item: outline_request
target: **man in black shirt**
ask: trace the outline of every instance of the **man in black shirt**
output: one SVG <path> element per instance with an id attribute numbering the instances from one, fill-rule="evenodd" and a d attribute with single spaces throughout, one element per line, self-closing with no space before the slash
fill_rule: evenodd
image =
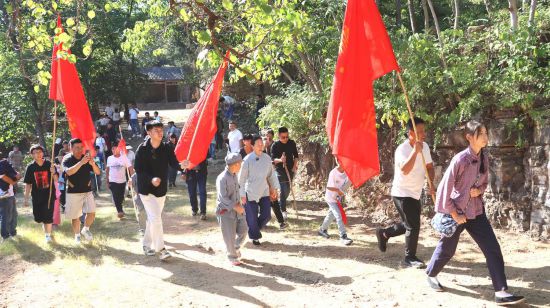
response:
<path id="1" fill-rule="evenodd" d="M 30 148 L 30 153 L 33 158 L 33 162 L 27 166 L 24 178 L 25 188 L 25 194 L 24 207 L 28 206 L 29 195 L 32 193 L 32 198 L 33 214 L 34 218 L 37 223 L 43 223 L 43 227 L 45 234 L 45 239 L 46 243 L 51 243 L 52 239 L 51 235 L 52 231 L 53 216 L 54 206 L 56 198 L 56 191 L 54 186 L 50 194 L 50 186 L 53 175 L 53 181 L 58 181 L 55 166 L 51 162 L 44 159 L 44 149 L 39 145 L 35 145 Z"/>
<path id="2" fill-rule="evenodd" d="M 82 141 L 78 138 L 74 138 L 69 142 L 71 149 L 71 153 L 65 156 L 62 163 L 66 177 L 66 205 L 65 214 L 67 218 L 72 220 L 72 226 L 75 237 L 75 243 L 80 244 L 80 234 L 88 241 L 92 240 L 92 234 L 89 229 L 95 218 L 95 201 L 92 192 L 92 186 L 90 174 L 92 172 L 97 175 L 101 173 L 100 169 L 95 162 L 89 153 L 84 153 Z M 83 213 L 86 214 L 84 226 L 80 232 L 80 222 L 79 218 Z"/>
<path id="3" fill-rule="evenodd" d="M 289 139 L 289 133 L 287 127 L 281 127 L 278 131 L 279 140 L 272 145 L 271 151 L 271 155 L 276 168 L 276 172 L 281 186 L 280 201 L 280 205 L 285 221 L 287 218 L 287 213 L 286 209 L 287 201 L 290 191 L 290 184 L 297 170 L 299 156 L 296 144 L 293 140 Z M 290 180 L 287 175 L 287 170 L 290 176 Z"/>
<path id="4" fill-rule="evenodd" d="M 143 250 L 146 256 L 154 256 L 158 251 L 160 254 L 160 259 L 165 260 L 171 257 L 170 253 L 165 249 L 163 237 L 162 212 L 165 202 L 168 183 L 168 165 L 179 170 L 182 170 L 178 162 L 173 149 L 163 142 L 163 124 L 155 120 L 146 123 L 146 130 L 149 137 L 146 141 L 139 146 L 136 153 L 134 168 L 137 175 L 139 197 L 142 201 L 147 215 L 147 221 L 146 228 L 143 240 Z"/>

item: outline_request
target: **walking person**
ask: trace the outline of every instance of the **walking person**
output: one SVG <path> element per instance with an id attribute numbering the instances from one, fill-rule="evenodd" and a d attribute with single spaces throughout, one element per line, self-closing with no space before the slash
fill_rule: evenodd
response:
<path id="1" fill-rule="evenodd" d="M 216 213 L 226 247 L 227 251 L 227 256 L 230 262 L 235 266 L 240 265 L 241 254 L 240 249 L 245 240 L 248 229 L 245 215 L 245 211 L 239 199 L 239 191 L 238 174 L 241 168 L 242 162 L 241 156 L 235 153 L 231 153 L 225 158 L 226 164 L 226 169 L 216 178 L 217 202 L 217 206 Z"/>
<path id="2" fill-rule="evenodd" d="M 9 152 L 8 157 L 8 161 L 17 172 L 21 172 L 23 167 L 23 155 L 18 146 L 14 146 L 12 151 Z"/>
<path id="3" fill-rule="evenodd" d="M 416 139 L 412 121 L 408 121 L 406 127 L 407 131 L 406 134 L 407 138 L 402 144 L 398 146 L 395 152 L 394 175 L 391 192 L 392 198 L 397 211 L 402 221 L 392 226 L 384 229 L 378 228 L 376 232 L 379 250 L 385 252 L 389 238 L 395 237 L 405 234 L 405 258 L 403 262 L 404 266 L 419 268 L 425 268 L 425 263 L 416 256 L 420 229 L 421 215 L 421 205 L 420 198 L 426 179 L 425 167 L 428 171 L 430 179 L 433 183 L 434 173 L 434 168 L 428 144 L 424 142 L 425 138 L 425 123 L 422 119 L 414 117 L 418 139 Z M 422 154 L 424 157 L 426 166 L 423 166 Z M 429 194 L 434 194 L 434 191 L 430 191 Z"/>
<path id="4" fill-rule="evenodd" d="M 163 143 L 163 124 L 157 121 L 151 121 L 146 124 L 146 130 L 149 138 L 138 147 L 135 160 L 134 168 L 137 175 L 139 196 L 144 205 L 147 216 L 147 222 L 142 244 L 145 255 L 150 256 L 154 256 L 158 251 L 160 260 L 166 260 L 171 257 L 170 253 L 165 248 L 163 235 L 162 212 L 165 204 L 168 182 L 168 164 L 175 168 L 179 168 L 178 162 L 174 153 L 167 144 Z"/>
<path id="5" fill-rule="evenodd" d="M 0 243 L 9 238 L 16 239 L 17 235 L 17 221 L 18 215 L 15 201 L 14 186 L 20 180 L 21 176 L 6 159 L 1 159 L 0 162 L 0 232 L 1 236 Z"/>
<path id="6" fill-rule="evenodd" d="M 44 159 L 44 149 L 39 145 L 35 145 L 30 148 L 30 153 L 34 161 L 28 165 L 26 169 L 24 178 L 25 188 L 24 207 L 28 207 L 29 198 L 32 194 L 32 210 L 35 222 L 43 224 L 43 230 L 45 234 L 45 243 L 52 243 L 52 226 L 53 222 L 56 197 L 56 189 L 52 188 L 52 192 L 50 186 L 53 176 L 53 181 L 57 182 L 58 178 L 56 169 L 54 164 Z"/>
<path id="7" fill-rule="evenodd" d="M 486 127 L 478 121 L 469 121 L 465 127 L 465 136 L 469 144 L 467 148 L 453 157 L 438 187 L 435 207 L 437 212 L 451 216 L 458 225 L 455 231 L 449 237 L 442 235 L 436 247 L 426 270 L 429 286 L 436 291 L 444 291 L 443 287 L 438 280 L 437 276 L 454 255 L 462 232 L 466 230 L 477 244 L 484 255 L 495 292 L 495 302 L 499 305 L 511 305 L 523 302 L 525 300 L 523 296 L 518 296 L 508 293 L 508 288 L 503 257 L 500 246 L 485 212 L 483 196 L 488 185 L 489 163 L 488 155 L 484 150 L 488 143 L 488 136 Z"/>
<path id="8" fill-rule="evenodd" d="M 134 193 L 129 197 L 133 198 L 133 203 L 135 203 L 136 218 L 138 222 L 138 231 L 139 235 L 143 238 L 145 234 L 146 225 L 147 217 L 143 203 L 137 190 L 138 189 L 137 182 L 137 175 L 134 171 L 134 173 L 131 177 L 131 181 L 128 182 L 131 184 L 132 189 L 130 190 Z"/>
<path id="9" fill-rule="evenodd" d="M 126 156 L 121 154 L 120 148 L 118 147 L 119 141 L 114 141 L 112 147 L 113 155 L 108 157 L 105 171 L 108 185 L 112 195 L 112 199 L 117 211 L 117 217 L 120 219 L 124 218 L 125 214 L 123 210 L 124 195 L 127 183 L 127 168 L 130 176 L 135 172 L 130 162 Z"/>
<path id="10" fill-rule="evenodd" d="M 140 129 L 138 119 L 139 112 L 140 112 L 135 103 L 134 103 L 130 109 L 128 110 L 129 118 L 129 123 L 132 129 L 132 137 L 139 137 L 140 135 Z"/>
<path id="11" fill-rule="evenodd" d="M 243 146 L 240 150 L 239 153 L 243 159 L 249 154 L 253 152 L 253 148 L 252 143 L 253 135 L 251 134 L 245 134 L 242 140 L 243 144 Z"/>
<path id="12" fill-rule="evenodd" d="M 177 178 L 178 169 L 174 168 L 173 167 L 169 165 L 168 168 L 168 186 L 171 187 L 176 187 L 175 183 Z M 169 141 L 167 145 L 169 146 L 171 151 L 175 151 L 175 149 L 177 142 L 177 138 L 176 134 L 172 133 L 169 137 Z"/>
<path id="13" fill-rule="evenodd" d="M 260 240 L 262 236 L 261 230 L 265 227 L 271 218 L 271 203 L 270 199 L 277 199 L 277 192 L 280 188 L 277 177 L 273 169 L 271 159 L 267 154 L 263 153 L 263 139 L 259 136 L 255 136 L 252 141 L 254 151 L 245 157 L 239 175 L 239 181 L 241 202 L 245 209 L 247 223 L 249 228 L 248 234 L 254 245 L 260 245 Z"/>
<path id="14" fill-rule="evenodd" d="M 188 193 L 192 210 L 192 216 L 196 216 L 200 214 L 200 218 L 202 220 L 207 220 L 206 213 L 207 194 L 206 187 L 208 171 L 207 172 L 208 163 L 206 159 L 189 171 L 189 169 L 183 170 L 182 176 L 185 180 L 187 185 Z M 199 212 L 199 198 L 200 200 L 200 213 Z M 198 190 L 198 196 L 196 195 Z"/>
<path id="15" fill-rule="evenodd" d="M 279 226 L 280 230 L 284 230 L 288 227 L 288 223 L 285 220 L 281 211 L 278 199 L 271 199 L 270 197 L 271 201 L 271 207 L 278 223 L 279 223 Z M 265 136 L 262 138 L 264 142 L 264 147 L 263 152 L 269 155 L 268 152 L 270 153 L 270 146 L 273 144 L 269 140 L 267 136 Z"/>
<path id="16" fill-rule="evenodd" d="M 325 200 L 329 207 L 328 213 L 320 227 L 318 234 L 323 237 L 328 239 L 330 236 L 328 232 L 328 229 L 332 221 L 336 220 L 338 227 L 341 243 L 347 246 L 351 245 L 353 241 L 348 237 L 342 215 L 338 204 L 339 198 L 344 198 L 346 187 L 349 187 L 349 183 L 350 181 L 339 161 L 337 161 L 338 165 L 329 173 L 325 196 Z"/>
<path id="17" fill-rule="evenodd" d="M 281 187 L 280 202 L 281 211 L 282 211 L 284 219 L 287 220 L 287 200 L 291 190 L 290 185 L 298 168 L 299 155 L 295 141 L 289 138 L 289 133 L 287 127 L 282 127 L 278 129 L 278 134 L 279 140 L 273 143 L 271 150 L 271 155 L 276 168 L 276 173 Z"/>
<path id="18" fill-rule="evenodd" d="M 65 180 L 66 190 L 66 203 L 65 212 L 66 218 L 71 220 L 76 245 L 81 244 L 81 234 L 87 241 L 91 241 L 93 238 L 90 228 L 95 219 L 96 206 L 92 190 L 92 180 L 89 174 L 100 175 L 101 173 L 100 169 L 89 153 L 84 153 L 82 141 L 78 138 L 74 138 L 69 141 L 71 153 L 65 156 L 62 163 L 66 176 Z M 78 219 L 85 214 L 84 227 L 80 230 L 81 221 Z"/>
<path id="19" fill-rule="evenodd" d="M 243 135 L 239 129 L 237 129 L 237 123 L 234 121 L 230 121 L 229 124 L 229 132 L 226 141 L 228 144 L 229 148 L 228 153 L 239 153 L 240 150 L 243 146 Z"/>

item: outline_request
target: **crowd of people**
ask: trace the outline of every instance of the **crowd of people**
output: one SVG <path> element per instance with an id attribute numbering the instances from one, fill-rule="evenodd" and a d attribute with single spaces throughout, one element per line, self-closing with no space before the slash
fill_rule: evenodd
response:
<path id="1" fill-rule="evenodd" d="M 281 230 L 288 227 L 288 198 L 301 160 L 296 143 L 290 138 L 288 129 L 284 127 L 277 128 L 277 141 L 273 130 L 267 129 L 260 134 L 243 134 L 233 118 L 233 109 L 224 113 L 229 126 L 225 136 L 218 117 L 218 129 L 212 141 L 209 153 L 201 163 L 189 170 L 189 161 L 179 162 L 173 152 L 181 131 L 171 121 L 165 127 L 157 111 L 152 118 L 146 112 L 140 127 L 138 120 L 140 110 L 134 105 L 128 112 L 132 137 L 145 137 L 134 154 L 120 147 L 116 127 L 120 125 L 120 112 L 109 105 L 98 122 L 97 154 L 94 158 L 89 151 L 85 151 L 79 138 L 68 141 L 57 140 L 54 149 L 57 157 L 53 164 L 44 158 L 45 150 L 40 146 L 31 146 L 30 153 L 32 160 L 21 177 L 23 156 L 17 148 L 8 155 L 8 159 L 0 160 L 0 219 L 2 240 L 17 236 L 17 214 L 13 189 L 20 178 L 25 184 L 25 206 L 31 196 L 34 220 L 43 225 L 46 243 L 52 242 L 52 226 L 59 223 L 59 212 L 64 212 L 66 218 L 71 220 L 75 243 L 94 239 L 91 230 L 95 217 L 96 206 L 93 192 L 99 188 L 100 182 L 98 178 L 104 170 L 118 218 L 124 218 L 123 204 L 127 188 L 133 187 L 132 202 L 135 206 L 144 254 L 166 260 L 172 256 L 164 244 L 162 215 L 168 189 L 175 186 L 178 172 L 186 182 L 193 216 L 206 220 L 208 162 L 215 157 L 216 151 L 226 146 L 225 169 L 216 177 L 216 216 L 231 265 L 241 265 L 241 248 L 247 236 L 255 246 L 262 245 L 263 231 L 270 220 L 273 212 Z M 500 306 L 522 302 L 525 298 L 508 293 L 503 257 L 498 241 L 485 213 L 483 195 L 487 187 L 489 159 L 484 149 L 488 143 L 487 129 L 483 124 L 471 120 L 465 127 L 465 137 L 470 145 L 452 159 L 437 189 L 430 185 L 427 193 L 436 196 L 435 208 L 441 220 L 433 221 L 434 228 L 444 230 L 427 266 L 417 255 L 421 218 L 421 195 L 427 179 L 433 183 L 434 169 L 429 147 L 425 140 L 426 123 L 417 117 L 407 123 L 406 140 L 395 150 L 395 166 L 391 195 L 401 221 L 393 226 L 377 229 L 376 234 L 379 250 L 385 253 L 389 239 L 405 234 L 405 246 L 403 265 L 426 270 L 428 285 L 437 292 L 446 290 L 437 278 L 454 254 L 462 232 L 466 230 L 473 238 L 485 256 L 495 293 L 495 300 Z M 338 159 L 337 166 L 331 171 L 327 180 L 325 196 L 328 212 L 316 233 L 324 238 L 330 238 L 329 229 L 332 222 L 336 222 L 341 243 L 347 246 L 353 243 L 346 231 L 344 198 L 351 183 Z"/>

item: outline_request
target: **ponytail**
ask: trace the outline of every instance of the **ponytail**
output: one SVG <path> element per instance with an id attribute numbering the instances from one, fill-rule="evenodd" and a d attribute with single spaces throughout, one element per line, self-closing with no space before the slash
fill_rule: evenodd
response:
<path id="1" fill-rule="evenodd" d="M 482 128 L 486 127 L 481 123 L 475 120 L 471 120 L 466 124 L 464 129 L 465 135 L 470 135 L 476 137 L 477 137 Z M 486 172 L 487 170 L 487 166 L 485 166 L 485 154 L 483 149 L 481 149 L 480 154 L 480 160 L 479 171 L 481 174 Z"/>

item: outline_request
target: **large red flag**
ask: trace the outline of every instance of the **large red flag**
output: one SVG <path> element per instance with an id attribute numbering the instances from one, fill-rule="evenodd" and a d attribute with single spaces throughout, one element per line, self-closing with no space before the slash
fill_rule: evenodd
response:
<path id="1" fill-rule="evenodd" d="M 333 153 L 339 160 L 355 188 L 359 187 L 366 181 L 380 172 L 377 140 L 376 119 L 374 103 L 373 82 L 376 79 L 393 70 L 399 70 L 393 51 L 390 40 L 374 0 L 348 0 L 342 32 L 339 55 L 336 66 L 330 102 L 328 109 L 326 126 L 329 140 Z"/>
<path id="2" fill-rule="evenodd" d="M 208 149 L 217 129 L 216 121 L 219 99 L 221 93 L 224 77 L 228 64 L 229 52 L 227 52 L 224 59 L 213 80 L 207 87 L 204 93 L 200 98 L 194 107 L 184 127 L 175 149 L 175 153 L 178 161 L 189 160 L 190 164 L 187 168 L 191 169 L 199 164 L 206 159 Z"/>
<path id="3" fill-rule="evenodd" d="M 52 56 L 51 72 L 52 78 L 50 82 L 49 97 L 50 99 L 62 102 L 65 106 L 70 131 L 73 138 L 78 138 L 82 140 L 85 150 L 90 150 L 90 152 L 95 153 L 94 141 L 96 136 L 95 129 L 89 109 L 79 77 L 75 65 L 68 60 L 63 58 L 59 53 L 63 51 L 61 43 L 55 45 L 55 41 Z M 58 15 L 57 26 L 61 31 L 55 35 L 59 36 L 63 31 L 60 17 Z M 70 54 L 70 50 L 67 50 L 67 54 Z"/>

